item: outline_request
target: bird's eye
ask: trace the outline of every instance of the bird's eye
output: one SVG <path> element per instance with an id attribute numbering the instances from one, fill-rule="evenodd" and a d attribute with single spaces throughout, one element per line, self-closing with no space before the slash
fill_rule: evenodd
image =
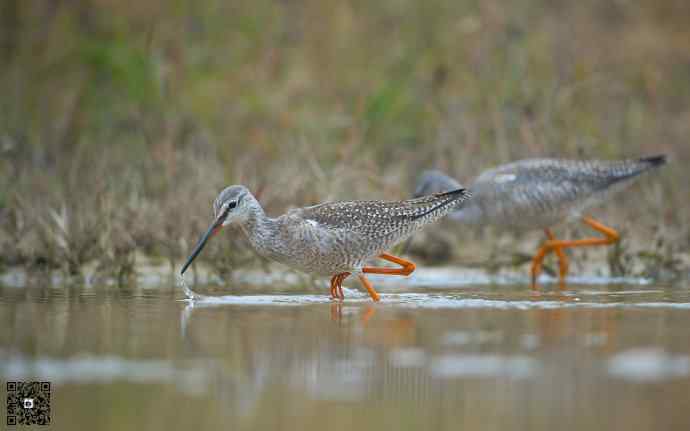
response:
<path id="1" fill-rule="evenodd" d="M 228 208 L 231 209 L 235 208 L 237 204 L 237 202 L 236 201 L 232 201 L 228 204 Z"/>

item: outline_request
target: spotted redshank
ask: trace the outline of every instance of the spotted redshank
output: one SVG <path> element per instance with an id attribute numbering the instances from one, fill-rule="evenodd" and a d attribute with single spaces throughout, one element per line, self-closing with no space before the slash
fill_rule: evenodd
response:
<path id="1" fill-rule="evenodd" d="M 385 252 L 391 247 L 425 226 L 439 219 L 470 197 L 470 193 L 462 188 L 404 201 L 348 201 L 332 202 L 291 210 L 285 214 L 275 218 L 268 217 L 260 204 L 248 189 L 241 185 L 233 185 L 224 189 L 213 203 L 214 219 L 208 230 L 201 238 L 181 270 L 183 274 L 211 237 L 225 226 L 238 225 L 256 251 L 261 255 L 306 273 L 331 277 L 331 298 L 343 300 L 342 282 L 351 274 L 356 274 L 374 301 L 378 301 L 380 297 L 364 274 L 409 275 L 415 270 L 415 264 Z M 400 268 L 374 267 L 365 266 L 366 261 L 376 257 L 398 264 Z"/>
<path id="2" fill-rule="evenodd" d="M 630 184 L 632 180 L 642 173 L 666 163 L 666 157 L 661 155 L 633 160 L 614 161 L 545 159 L 527 159 L 499 166 L 484 172 L 477 177 L 470 188 L 473 198 L 449 214 L 449 218 L 463 223 L 492 225 L 520 230 L 543 229 L 547 238 L 533 258 L 531 267 L 532 287 L 536 288 L 538 277 L 542 270 L 542 263 L 546 255 L 552 251 L 559 258 L 559 276 L 562 287 L 569 265 L 564 249 L 576 247 L 609 245 L 619 240 L 620 235 L 616 230 L 601 223 L 584 212 L 591 207 L 607 201 L 611 194 L 621 190 Z M 422 196 L 462 187 L 459 182 L 439 171 L 427 171 L 418 180 L 415 196 Z M 604 236 L 574 240 L 557 240 L 551 229 L 560 223 L 579 220 Z"/>

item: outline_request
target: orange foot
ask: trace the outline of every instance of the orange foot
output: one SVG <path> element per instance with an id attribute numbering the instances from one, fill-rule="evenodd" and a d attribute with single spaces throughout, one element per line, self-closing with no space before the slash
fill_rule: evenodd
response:
<path id="1" fill-rule="evenodd" d="M 371 274 L 398 275 L 408 276 L 414 271 L 416 267 L 414 263 L 387 253 L 383 253 L 378 257 L 380 258 L 397 264 L 401 266 L 400 268 L 365 267 L 361 269 L 363 273 L 359 277 L 361 282 L 374 301 L 379 301 L 380 297 L 373 287 L 371 283 L 363 274 L 371 273 Z"/>
<path id="2" fill-rule="evenodd" d="M 402 275 L 406 276 L 411 274 L 416 269 L 415 264 L 401 258 L 385 253 L 378 257 L 402 266 L 398 268 L 366 267 L 362 268 L 362 274 L 358 275 L 360 281 L 371 297 L 373 301 L 379 301 L 380 297 L 369 280 L 363 275 L 368 273 L 390 275 Z M 331 280 L 331 287 L 330 291 L 332 299 L 344 299 L 344 295 L 342 289 L 342 283 L 350 274 L 349 272 L 334 275 Z"/>
<path id="3" fill-rule="evenodd" d="M 330 285 L 331 285 L 330 289 L 331 299 L 338 299 L 343 300 L 344 296 L 342 288 L 342 282 L 350 275 L 349 271 L 344 273 L 336 274 L 331 279 Z"/>
<path id="4" fill-rule="evenodd" d="M 604 238 L 588 238 L 577 240 L 557 240 L 549 229 L 544 230 L 548 239 L 537 252 L 533 258 L 531 270 L 532 280 L 532 289 L 537 290 L 537 279 L 542 270 L 543 260 L 548 253 L 555 252 L 559 259 L 559 271 L 560 287 L 564 288 L 564 278 L 568 271 L 568 261 L 563 249 L 570 248 L 588 246 L 610 245 L 616 242 L 620 239 L 619 233 L 615 230 L 602 224 L 590 217 L 586 216 L 581 219 L 582 221 L 596 231 L 603 234 Z"/>

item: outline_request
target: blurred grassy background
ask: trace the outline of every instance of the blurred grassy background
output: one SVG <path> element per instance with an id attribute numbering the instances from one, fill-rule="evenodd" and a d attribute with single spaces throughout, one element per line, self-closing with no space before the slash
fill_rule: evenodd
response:
<path id="1" fill-rule="evenodd" d="M 412 1 L 250 0 L 3 0 L 0 4 L 0 220 L 1 266 L 56 267 L 75 274 L 87 263 L 106 275 L 131 273 L 141 253 L 173 262 L 183 256 L 210 220 L 211 201 L 224 185 L 242 182 L 255 191 L 270 213 L 327 199 L 396 198 L 407 196 L 420 170 L 438 166 L 465 181 L 494 164 L 531 156 L 620 158 L 668 152 L 673 162 L 655 178 L 642 181 L 632 194 L 607 210 L 617 226 L 632 223 L 649 227 L 629 232 L 642 238 L 660 235 L 677 251 L 690 248 L 687 164 L 690 160 L 690 3 L 683 0 L 500 1 L 496 0 Z M 230 240 L 215 243 L 205 258 L 220 270 L 252 257 Z"/>

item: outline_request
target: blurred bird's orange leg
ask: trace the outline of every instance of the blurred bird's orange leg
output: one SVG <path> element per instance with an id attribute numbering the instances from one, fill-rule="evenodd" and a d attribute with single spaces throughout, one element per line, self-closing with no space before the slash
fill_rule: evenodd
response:
<path id="1" fill-rule="evenodd" d="M 553 250 L 556 254 L 563 253 L 563 248 L 569 248 L 589 246 L 609 245 L 617 242 L 620 238 L 619 233 L 614 229 L 604 225 L 590 217 L 586 216 L 581 219 L 582 221 L 593 229 L 603 234 L 604 238 L 588 238 L 576 240 L 560 240 L 550 239 L 543 245 L 542 249 L 546 249 L 546 252 Z M 564 267 L 561 260 L 561 277 L 564 277 L 564 272 L 567 272 L 567 259 L 565 267 Z"/>
<path id="2" fill-rule="evenodd" d="M 537 280 L 542 270 L 542 266 L 543 260 L 546 255 L 550 250 L 546 245 L 541 246 L 535 255 L 532 260 L 531 273 L 532 278 L 532 282 L 531 286 L 532 290 L 537 290 Z"/>
<path id="3" fill-rule="evenodd" d="M 614 229 L 606 226 L 588 216 L 583 216 L 582 221 L 596 231 L 602 233 L 606 237 L 600 238 L 588 238 L 576 240 L 560 240 L 552 239 L 552 234 L 547 233 L 549 239 L 539 250 L 533 259 L 532 268 L 532 288 L 536 290 L 536 280 L 541 270 L 543 259 L 548 252 L 553 251 L 561 258 L 562 253 L 564 257 L 563 248 L 570 248 L 588 246 L 610 245 L 616 242 L 620 239 L 619 233 Z M 559 260 L 561 265 L 560 270 L 561 278 L 567 273 L 568 266 L 566 258 L 564 266 L 563 260 Z"/>
<path id="4" fill-rule="evenodd" d="M 549 241 L 544 245 L 550 249 L 565 248 L 570 248 L 588 246 L 610 245 L 616 242 L 620 239 L 620 234 L 614 229 L 604 225 L 590 217 L 584 216 L 582 221 L 596 231 L 601 233 L 606 237 L 600 238 L 588 238 L 576 240 L 559 240 Z"/>
<path id="5" fill-rule="evenodd" d="M 358 275 L 359 278 L 362 284 L 371 296 L 372 300 L 377 302 L 381 299 L 380 298 L 378 294 L 373 287 L 370 281 L 363 275 Z"/>
<path id="6" fill-rule="evenodd" d="M 416 268 L 415 264 L 411 262 L 401 258 L 386 253 L 382 253 L 384 254 L 379 255 L 379 258 L 395 263 L 401 266 L 401 268 L 393 268 L 371 267 L 366 267 L 362 268 L 363 273 L 368 273 L 388 275 L 402 275 L 406 276 L 411 274 Z"/>
<path id="7" fill-rule="evenodd" d="M 568 259 L 562 247 L 555 247 L 554 250 L 559 260 L 559 273 L 560 287 L 564 289 L 564 281 L 565 277 L 568 273 L 569 265 Z M 547 228 L 545 229 L 545 233 L 550 241 L 557 241 L 551 230 Z"/>

